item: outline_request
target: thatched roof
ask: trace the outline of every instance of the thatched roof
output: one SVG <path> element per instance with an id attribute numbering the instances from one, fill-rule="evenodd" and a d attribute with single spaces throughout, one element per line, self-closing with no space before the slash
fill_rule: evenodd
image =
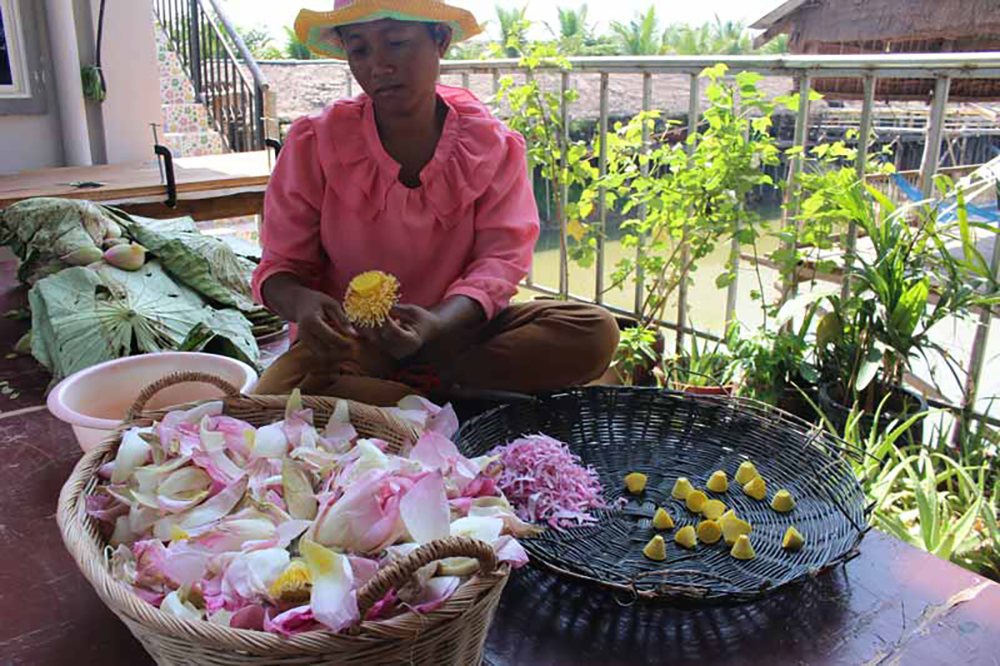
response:
<path id="1" fill-rule="evenodd" d="M 762 37 L 764 42 L 782 33 L 789 33 L 792 37 L 793 46 L 813 42 L 853 42 L 945 39 L 982 41 L 997 40 L 1000 35 L 1000 0 L 789 0 L 753 24 L 752 28 L 766 31 Z"/>

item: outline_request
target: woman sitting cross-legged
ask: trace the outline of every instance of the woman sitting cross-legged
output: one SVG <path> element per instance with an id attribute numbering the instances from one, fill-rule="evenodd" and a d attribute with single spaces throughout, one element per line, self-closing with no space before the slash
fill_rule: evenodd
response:
<path id="1" fill-rule="evenodd" d="M 293 123 L 267 189 L 262 237 L 263 257 L 253 281 L 256 298 L 297 326 L 297 342 L 262 375 L 257 394 L 284 394 L 297 387 L 305 393 L 349 398 L 379 405 L 393 404 L 412 392 L 460 393 L 463 388 L 535 392 L 585 384 L 603 375 L 619 340 L 615 319 L 601 307 L 547 300 L 509 304 L 530 265 L 540 226 L 528 172 L 524 139 L 497 119 L 467 90 L 437 85 L 440 61 L 453 41 L 465 39 L 482 31 L 470 13 L 435 0 L 338 0 L 332 12 L 301 11 L 295 26 L 300 39 L 318 54 L 347 60 L 364 93 L 354 99 L 337 101 L 317 115 Z M 381 271 L 398 279 L 399 301 L 382 325 L 366 327 L 349 319 L 342 304 L 352 278 L 368 271 Z"/>

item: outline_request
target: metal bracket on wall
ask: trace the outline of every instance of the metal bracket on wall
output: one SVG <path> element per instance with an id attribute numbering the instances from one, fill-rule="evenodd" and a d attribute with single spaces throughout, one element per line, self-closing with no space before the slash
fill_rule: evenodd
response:
<path id="1" fill-rule="evenodd" d="M 169 208 L 176 208 L 177 204 L 177 192 L 175 174 L 173 164 L 173 157 L 170 149 L 157 143 L 154 147 L 155 153 L 162 158 L 162 162 L 165 172 L 167 192 L 167 198 L 165 205 Z"/>
<path id="2" fill-rule="evenodd" d="M 273 149 L 275 153 L 275 158 L 277 158 L 280 154 L 283 144 L 280 140 L 269 138 L 265 139 L 265 145 L 269 148 Z"/>

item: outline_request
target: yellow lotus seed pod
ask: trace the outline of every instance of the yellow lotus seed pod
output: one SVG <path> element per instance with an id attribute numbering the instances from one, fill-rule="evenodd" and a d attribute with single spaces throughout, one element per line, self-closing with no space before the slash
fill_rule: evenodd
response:
<path id="1" fill-rule="evenodd" d="M 736 474 L 735 479 L 742 486 L 744 486 L 759 475 L 753 463 L 749 461 L 744 461 L 740 466 Z"/>
<path id="2" fill-rule="evenodd" d="M 684 477 L 679 477 L 675 482 L 671 495 L 674 499 L 685 500 L 694 489 L 692 485 L 688 479 Z"/>
<path id="3" fill-rule="evenodd" d="M 720 470 L 713 473 L 705 486 L 712 492 L 721 493 L 727 492 L 728 488 L 728 481 L 726 473 Z"/>
<path id="4" fill-rule="evenodd" d="M 796 504 L 795 500 L 789 491 L 782 489 L 777 492 L 773 498 L 771 504 L 772 509 L 778 512 L 785 513 L 792 511 Z"/>
<path id="5" fill-rule="evenodd" d="M 766 483 L 763 478 L 758 476 L 753 479 L 743 487 L 744 492 L 751 497 L 757 500 L 764 500 L 766 497 Z"/>
<path id="6" fill-rule="evenodd" d="M 729 545 L 733 545 L 741 535 L 749 535 L 752 531 L 752 526 L 746 521 L 739 519 L 734 516 L 728 519 L 724 518 L 719 522 L 722 529 L 725 542 Z"/>
<path id="7" fill-rule="evenodd" d="M 782 545 L 784 549 L 796 551 L 802 548 L 805 540 L 803 536 L 794 526 L 790 526 L 787 530 L 783 538 Z"/>
<path id="8" fill-rule="evenodd" d="M 701 511 L 708 499 L 704 492 L 696 490 L 694 490 L 688 494 L 685 501 L 688 509 L 693 512 L 698 513 Z"/>
<path id="9" fill-rule="evenodd" d="M 724 503 L 721 500 L 711 499 L 706 501 L 702 508 L 701 512 L 706 519 L 714 521 L 718 521 L 725 512 L 726 508 Z"/>
<path id="10" fill-rule="evenodd" d="M 672 529 L 674 526 L 674 522 L 672 518 L 666 510 L 661 507 L 656 510 L 652 522 L 654 529 L 663 530 Z"/>
<path id="11" fill-rule="evenodd" d="M 695 528 L 689 525 L 682 528 L 675 533 L 675 541 L 681 546 L 692 550 L 697 544 L 697 538 Z"/>
<path id="12" fill-rule="evenodd" d="M 647 475 L 636 472 L 628 474 L 625 478 L 625 483 L 630 493 L 635 494 L 641 493 L 645 488 L 647 481 Z"/>
<path id="13" fill-rule="evenodd" d="M 376 327 L 382 325 L 399 299 L 399 283 L 395 277 L 380 271 L 368 271 L 358 275 L 351 280 L 344 298 L 343 306 L 345 314 L 352 323 L 366 327 Z"/>
<path id="14" fill-rule="evenodd" d="M 731 555 L 735 558 L 741 560 L 751 560 L 756 556 L 748 536 L 744 534 L 745 535 L 740 535 L 731 550 Z"/>
<path id="15" fill-rule="evenodd" d="M 656 535 L 651 539 L 643 549 L 643 554 L 649 559 L 657 561 L 662 561 L 666 559 L 666 547 L 665 542 L 662 536 Z"/>
<path id="16" fill-rule="evenodd" d="M 718 522 L 714 520 L 704 520 L 699 523 L 697 530 L 698 539 L 702 542 L 709 544 L 713 544 L 719 541 L 722 536 L 722 531 Z"/>

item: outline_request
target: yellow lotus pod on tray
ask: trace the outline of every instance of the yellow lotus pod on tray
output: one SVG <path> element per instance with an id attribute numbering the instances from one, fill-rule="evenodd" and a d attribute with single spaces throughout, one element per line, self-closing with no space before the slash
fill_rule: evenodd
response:
<path id="1" fill-rule="evenodd" d="M 634 472 L 625 476 L 625 483 L 630 493 L 635 494 L 641 493 L 645 488 L 648 480 L 647 475 L 638 472 Z"/>
<path id="2" fill-rule="evenodd" d="M 729 545 L 733 545 L 741 535 L 749 535 L 752 531 L 752 527 L 750 523 L 740 519 L 734 515 L 729 517 L 725 516 L 719 520 L 725 542 Z"/>
<path id="3" fill-rule="evenodd" d="M 733 546 L 730 552 L 733 557 L 740 560 L 749 560 L 754 559 L 755 553 L 748 536 L 744 534 L 739 536 L 739 537 Z"/>
<path id="4" fill-rule="evenodd" d="M 740 466 L 735 476 L 735 480 L 742 486 L 744 486 L 759 475 L 753 463 L 749 461 L 744 461 Z"/>
<path id="5" fill-rule="evenodd" d="M 685 500 L 687 508 L 691 511 L 696 513 L 700 513 L 708 499 L 704 492 L 696 490 L 694 490 L 688 494 Z"/>
<path id="6" fill-rule="evenodd" d="M 674 484 L 671 495 L 674 499 L 685 500 L 690 493 L 695 490 L 689 480 L 685 477 L 679 477 Z"/>
<path id="7" fill-rule="evenodd" d="M 704 520 L 699 523 L 697 530 L 697 535 L 699 540 L 707 544 L 713 544 L 719 541 L 722 536 L 722 531 L 718 522 L 714 520 Z"/>
<path id="8" fill-rule="evenodd" d="M 682 528 L 675 533 L 675 541 L 682 546 L 689 549 L 693 549 L 697 544 L 697 535 L 694 527 L 689 525 Z"/>
<path id="9" fill-rule="evenodd" d="M 713 492 L 720 493 L 727 492 L 729 483 L 726 473 L 720 470 L 713 473 L 706 484 L 707 489 Z"/>
<path id="10" fill-rule="evenodd" d="M 674 526 L 674 522 L 671 516 L 664 508 L 660 507 L 655 512 L 652 524 L 655 529 L 662 530 L 672 529 Z"/>
<path id="11" fill-rule="evenodd" d="M 666 559 L 666 545 L 662 536 L 656 535 L 651 539 L 643 549 L 644 556 L 652 560 L 658 561 L 662 561 Z"/>
<path id="12" fill-rule="evenodd" d="M 784 535 L 782 543 L 782 547 L 785 549 L 795 551 L 801 549 L 805 542 L 803 535 L 793 526 L 789 526 Z"/>
<path id="13" fill-rule="evenodd" d="M 758 476 L 743 486 L 744 493 L 757 500 L 764 500 L 766 497 L 766 483 L 763 478 Z"/>
<path id="14" fill-rule="evenodd" d="M 772 499 L 771 506 L 775 511 L 782 513 L 787 513 L 793 510 L 796 504 L 795 500 L 789 491 L 783 489 L 778 491 Z"/>
<path id="15" fill-rule="evenodd" d="M 376 327 L 383 324 L 399 298 L 399 283 L 395 277 L 380 271 L 368 271 L 355 276 L 349 284 L 343 305 L 345 313 L 350 321 L 357 325 L 367 327 Z"/>
<path id="16" fill-rule="evenodd" d="M 701 510 L 702 514 L 706 519 L 716 521 L 720 519 L 726 510 L 726 506 L 722 501 L 714 499 L 709 499 L 704 504 Z"/>

